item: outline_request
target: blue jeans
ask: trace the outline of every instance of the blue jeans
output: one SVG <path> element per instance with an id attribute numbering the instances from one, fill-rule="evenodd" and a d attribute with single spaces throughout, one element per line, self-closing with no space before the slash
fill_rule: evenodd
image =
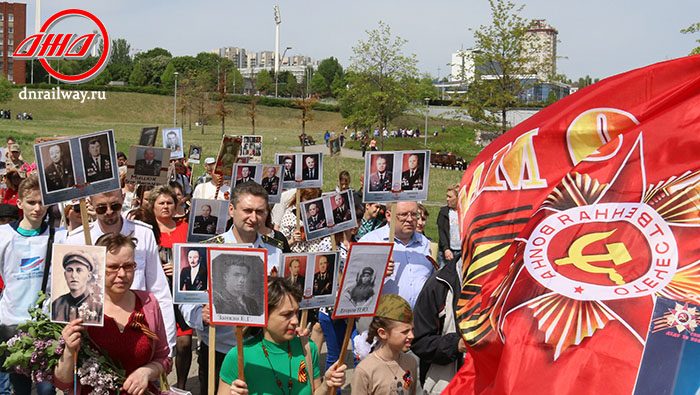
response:
<path id="1" fill-rule="evenodd" d="M 0 372 L 0 395 L 10 395 L 11 391 L 9 379 L 9 373 L 4 372 Z"/>
<path id="2" fill-rule="evenodd" d="M 328 314 L 319 311 L 318 317 L 326 342 L 327 347 L 326 370 L 339 359 L 340 353 L 347 325 L 347 321 L 344 319 L 332 320 Z M 357 331 L 354 327 L 351 338 L 357 335 Z"/>
<path id="3" fill-rule="evenodd" d="M 26 376 L 14 373 L 10 373 L 9 376 L 15 395 L 28 395 L 32 394 L 32 382 L 30 378 Z M 55 395 L 55 389 L 51 382 L 42 382 L 36 384 L 36 393 L 39 395 Z"/>

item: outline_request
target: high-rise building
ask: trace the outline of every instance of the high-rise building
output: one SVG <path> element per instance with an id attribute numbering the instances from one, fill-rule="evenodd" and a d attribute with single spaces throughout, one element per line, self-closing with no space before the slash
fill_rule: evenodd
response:
<path id="1" fill-rule="evenodd" d="M 18 3 L 0 2 L 0 54 L 2 55 L 0 59 L 0 69 L 2 76 L 17 84 L 25 84 L 26 61 L 22 60 L 15 60 L 11 57 L 15 49 L 15 45 L 19 45 L 26 37 L 26 4 L 22 3 Z"/>
<path id="2" fill-rule="evenodd" d="M 537 76 L 540 81 L 547 81 L 552 76 L 556 74 L 557 44 L 557 39 L 558 31 L 543 20 L 543 19 L 533 21 L 533 26 L 527 31 L 526 36 L 527 42 L 525 50 L 530 52 L 530 54 L 533 58 L 533 62 L 528 66 Z"/>
<path id="3" fill-rule="evenodd" d="M 234 47 L 221 47 L 218 52 L 220 57 L 226 58 L 232 61 L 238 69 L 244 68 L 248 67 L 248 58 L 246 49 L 242 48 Z"/>
<path id="4" fill-rule="evenodd" d="M 468 49 L 466 50 L 460 50 L 452 55 L 451 64 L 450 62 L 451 70 L 449 80 L 453 82 L 459 81 L 470 82 L 474 77 L 474 68 L 473 49 Z"/>

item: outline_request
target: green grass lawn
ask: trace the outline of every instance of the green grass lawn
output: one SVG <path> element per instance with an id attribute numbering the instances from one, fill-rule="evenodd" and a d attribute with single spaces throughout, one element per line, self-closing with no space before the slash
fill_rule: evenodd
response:
<path id="1" fill-rule="evenodd" d="M 129 146 L 137 143 L 142 127 L 150 126 L 171 127 L 173 114 L 173 97 L 133 93 L 107 92 L 106 100 L 81 103 L 69 100 L 52 101 L 48 100 L 19 100 L 16 91 L 11 102 L 0 104 L 0 108 L 12 109 L 13 119 L 18 111 L 33 113 L 34 121 L 0 120 L 0 145 L 5 145 L 5 139 L 9 136 L 16 138 L 26 160 L 34 161 L 33 146 L 35 138 L 45 136 L 69 136 L 109 129 L 115 130 L 117 150 L 128 153 Z M 298 146 L 298 136 L 301 130 L 300 111 L 287 108 L 258 106 L 255 134 L 262 135 L 264 144 L 263 157 L 264 162 L 273 162 L 275 153 L 289 152 L 291 146 Z M 437 241 L 436 217 L 440 206 L 444 205 L 444 194 L 447 186 L 460 181 L 463 172 L 431 168 L 429 198 L 425 203 L 431 212 L 426 232 L 429 237 Z M 221 125 L 217 117 L 211 114 L 209 123 L 202 128 L 194 126 L 194 119 L 190 130 L 187 118 L 183 127 L 185 146 L 196 144 L 203 146 L 203 157 L 216 155 L 221 141 Z M 334 157 L 325 160 L 324 179 L 324 190 L 331 190 L 336 186 L 338 173 L 342 170 L 348 170 L 352 178 L 352 186 L 357 189 L 364 164 L 362 160 Z M 313 121 L 307 122 L 306 129 L 317 141 L 323 141 L 322 135 L 327 130 L 341 131 L 345 125 L 339 113 L 315 111 Z M 226 119 L 226 134 L 252 134 L 250 119 L 246 114 L 246 105 L 227 102 L 227 108 L 232 111 Z M 429 139 L 429 147 L 472 145 L 473 132 L 468 129 L 452 131 L 459 126 L 449 123 L 450 134 Z M 411 139 L 409 144 L 398 139 L 389 139 L 384 149 L 411 149 L 422 148 L 423 139 Z M 412 124 L 420 121 L 415 115 L 399 118 L 398 123 Z M 199 175 L 204 169 L 195 165 L 194 174 Z M 467 152 L 471 149 L 454 149 L 454 152 Z M 214 102 L 208 111 L 213 114 L 215 110 Z M 162 138 L 158 137 L 157 145 L 161 144 Z M 444 145 L 443 140 L 450 140 L 448 145 Z M 474 157 L 461 154 L 467 158 Z"/>

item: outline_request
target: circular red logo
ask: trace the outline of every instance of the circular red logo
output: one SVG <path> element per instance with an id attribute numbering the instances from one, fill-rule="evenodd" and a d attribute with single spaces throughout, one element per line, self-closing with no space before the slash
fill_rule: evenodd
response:
<path id="1" fill-rule="evenodd" d="M 76 84 L 89 81 L 94 78 L 107 66 L 111 51 L 111 41 L 104 25 L 99 18 L 90 12 L 78 9 L 67 9 L 57 13 L 52 16 L 41 26 L 40 33 L 46 33 L 56 24 L 63 19 L 68 17 L 77 16 L 86 18 L 92 21 L 97 27 L 102 37 L 103 45 L 103 50 L 96 64 L 88 70 L 82 73 L 75 75 L 70 75 L 64 74 L 52 68 L 47 59 L 39 57 L 39 61 L 50 75 L 63 82 Z"/>

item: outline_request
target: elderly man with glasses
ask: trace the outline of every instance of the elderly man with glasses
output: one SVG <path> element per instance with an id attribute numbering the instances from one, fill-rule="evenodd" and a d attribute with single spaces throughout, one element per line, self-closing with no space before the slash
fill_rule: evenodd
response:
<path id="1" fill-rule="evenodd" d="M 394 228 L 394 247 L 392 257 L 393 269 L 390 265 L 389 274 L 385 280 L 382 294 L 397 294 L 406 299 L 413 309 L 420 292 L 425 283 L 435 270 L 434 266 L 430 259 L 430 242 L 425 236 L 415 230 L 419 214 L 417 202 L 398 202 L 395 207 L 396 213 L 388 209 L 386 213 L 388 224 L 371 232 L 361 238 L 360 242 L 389 242 L 389 229 L 391 216 L 395 215 Z"/>
<path id="2" fill-rule="evenodd" d="M 118 233 L 136 238 L 135 260 L 137 264 L 131 289 L 148 291 L 154 294 L 158 301 L 162 312 L 171 353 L 174 349 L 176 336 L 173 303 L 166 276 L 163 271 L 158 253 L 158 247 L 151 226 L 139 221 L 132 221 L 121 216 L 121 210 L 123 206 L 123 195 L 120 189 L 109 192 L 91 196 L 89 200 L 97 215 L 97 221 L 90 224 L 90 235 L 93 243 L 101 236 L 106 233 Z M 81 226 L 68 233 L 64 244 L 84 245 L 84 234 L 83 227 Z"/>

